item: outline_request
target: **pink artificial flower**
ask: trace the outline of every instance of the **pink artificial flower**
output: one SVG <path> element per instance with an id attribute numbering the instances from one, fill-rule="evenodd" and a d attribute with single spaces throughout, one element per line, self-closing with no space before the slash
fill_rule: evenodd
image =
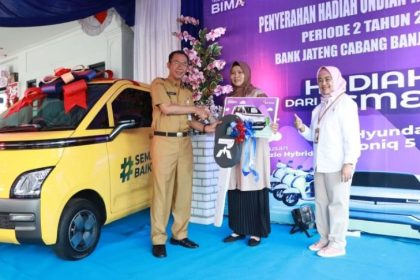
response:
<path id="1" fill-rule="evenodd" d="M 222 86 L 222 93 L 225 94 L 231 93 L 233 91 L 233 87 L 230 85 L 224 85 L 226 86 Z"/>
<path id="2" fill-rule="evenodd" d="M 221 106 L 211 105 L 210 108 L 211 115 L 215 118 L 218 119 L 222 111 L 222 107 Z"/>
<path id="3" fill-rule="evenodd" d="M 193 49 L 184 48 L 183 50 L 186 54 L 188 57 L 190 61 L 193 66 L 201 67 L 201 59 L 198 55 L 196 51 Z"/>
<path id="4" fill-rule="evenodd" d="M 214 91 L 214 95 L 216 96 L 220 96 L 220 95 L 229 93 L 233 91 L 233 87 L 230 85 L 220 86 L 222 85 L 217 85 Z"/>
<path id="5" fill-rule="evenodd" d="M 182 34 L 179 32 L 172 32 L 172 35 L 176 37 L 180 40 L 184 39 L 183 38 Z"/>
<path id="6" fill-rule="evenodd" d="M 221 70 L 223 69 L 226 63 L 224 60 L 216 60 L 214 61 L 207 66 L 208 71 L 209 70 L 213 70 L 211 69 L 215 68 L 220 71 Z"/>
<path id="7" fill-rule="evenodd" d="M 195 25 L 193 26 L 199 25 L 199 20 L 194 18 L 195 17 L 185 16 L 181 15 L 177 20 L 179 22 L 183 24 L 190 24 Z"/>
<path id="8" fill-rule="evenodd" d="M 202 93 L 198 91 L 197 91 L 193 93 L 193 101 L 195 102 L 200 100 L 202 96 Z"/>
<path id="9" fill-rule="evenodd" d="M 199 40 L 194 38 L 194 39 L 190 41 L 190 45 L 193 46 L 200 44 L 200 41 Z"/>
<path id="10" fill-rule="evenodd" d="M 187 31 L 183 31 L 182 33 L 180 32 L 173 32 L 172 35 L 173 35 L 179 39 L 179 40 L 183 40 L 187 42 L 190 41 L 196 40 L 196 38 L 195 38 L 188 33 Z"/>
<path id="11" fill-rule="evenodd" d="M 216 67 L 219 71 L 223 69 L 226 63 L 224 60 L 216 60 L 214 61 L 215 67 L 215 69 Z"/>
<path id="12" fill-rule="evenodd" d="M 195 39 L 194 37 L 190 35 L 187 31 L 183 31 L 182 33 L 183 37 L 183 39 L 187 42 L 192 40 Z"/>
<path id="13" fill-rule="evenodd" d="M 205 80 L 204 73 L 197 68 L 195 67 L 190 67 L 188 70 L 188 76 L 187 74 L 184 78 L 184 82 L 189 85 L 190 85 L 193 91 L 196 91 Z"/>
<path id="14" fill-rule="evenodd" d="M 220 27 L 212 30 L 207 34 L 206 35 L 206 40 L 209 41 L 216 41 L 214 40 L 225 34 L 226 28 Z"/>

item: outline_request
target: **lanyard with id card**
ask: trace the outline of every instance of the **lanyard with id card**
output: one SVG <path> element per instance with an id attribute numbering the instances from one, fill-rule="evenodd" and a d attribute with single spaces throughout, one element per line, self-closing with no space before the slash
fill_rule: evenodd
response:
<path id="1" fill-rule="evenodd" d="M 336 103 L 345 92 L 344 92 L 337 96 L 337 97 L 329 106 L 322 111 L 320 109 L 320 113 L 318 116 L 317 128 L 315 129 L 314 142 L 315 143 L 317 144 L 319 142 L 320 128 L 319 129 L 320 125 L 322 119 L 325 115 L 328 110 L 332 107 L 332 105 Z"/>

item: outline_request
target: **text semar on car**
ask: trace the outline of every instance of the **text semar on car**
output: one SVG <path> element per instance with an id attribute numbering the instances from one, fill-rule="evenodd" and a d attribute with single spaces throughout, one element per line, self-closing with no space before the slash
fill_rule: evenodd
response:
<path id="1" fill-rule="evenodd" d="M 27 106 L 12 115 L 0 117 L 0 242 L 9 243 L 42 243 L 53 246 L 55 252 L 61 258 L 75 260 L 88 256 L 95 248 L 99 240 L 102 225 L 119 219 L 149 206 L 152 182 L 150 149 L 152 112 L 150 90 L 148 86 L 125 80 L 103 80 L 88 83 L 86 109 L 76 106 L 66 113 L 61 99 L 45 97 L 37 106 Z"/>

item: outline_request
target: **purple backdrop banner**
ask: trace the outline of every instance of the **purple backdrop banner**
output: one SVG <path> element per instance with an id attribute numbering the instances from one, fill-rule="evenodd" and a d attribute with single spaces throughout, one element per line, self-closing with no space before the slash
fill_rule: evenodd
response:
<path id="1" fill-rule="evenodd" d="M 295 170 L 304 170 L 310 173 L 312 166 L 312 144 L 303 139 L 293 126 L 293 115 L 298 114 L 309 126 L 311 110 L 319 103 L 319 94 L 315 76 L 318 68 L 324 65 L 333 65 L 338 67 L 347 81 L 347 92 L 358 103 L 361 126 L 362 154 L 356 170 L 379 175 L 375 172 L 412 175 L 418 184 L 411 188 L 411 197 L 416 197 L 411 215 L 415 212 L 416 225 L 420 226 L 420 150 L 420 58 L 420 0 L 335 0 L 329 1 L 307 0 L 288 1 L 270 0 L 204 0 L 204 25 L 208 28 L 227 27 L 226 33 L 221 39 L 223 57 L 228 63 L 224 73 L 225 81 L 228 82 L 228 70 L 233 61 L 240 60 L 248 62 L 252 70 L 252 83 L 263 90 L 270 96 L 280 97 L 279 120 L 281 140 L 271 142 L 271 162 L 273 173 L 283 163 Z"/>

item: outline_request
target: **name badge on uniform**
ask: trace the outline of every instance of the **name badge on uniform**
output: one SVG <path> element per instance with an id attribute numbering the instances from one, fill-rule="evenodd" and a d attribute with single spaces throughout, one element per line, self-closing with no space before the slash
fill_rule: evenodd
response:
<path id="1" fill-rule="evenodd" d="M 320 130 L 321 129 L 317 128 L 315 129 L 314 142 L 314 143 L 318 143 L 319 140 L 319 136 Z"/>
<path id="2" fill-rule="evenodd" d="M 176 96 L 177 95 L 176 92 L 169 92 L 168 90 L 167 95 L 172 96 L 170 95 Z"/>

